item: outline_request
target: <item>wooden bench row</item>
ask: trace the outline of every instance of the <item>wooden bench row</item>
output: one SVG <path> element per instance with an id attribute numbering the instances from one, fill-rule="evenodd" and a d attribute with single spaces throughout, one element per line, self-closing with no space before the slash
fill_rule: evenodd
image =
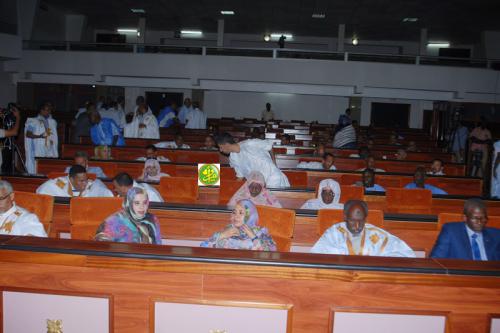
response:
<path id="1" fill-rule="evenodd" d="M 309 170 L 285 169 L 284 171 L 293 187 L 306 188 L 315 188 L 321 180 L 329 178 L 335 180 L 344 185 L 352 185 L 357 181 L 361 180 L 361 172 Z M 482 192 L 482 180 L 478 178 L 443 176 L 431 176 L 426 180 L 429 184 L 434 185 L 444 190 L 451 195 L 457 195 L 480 196 Z M 139 161 L 92 160 L 90 166 L 100 166 L 107 176 L 111 177 L 119 172 L 127 172 L 131 175 L 136 178 L 142 174 L 144 163 Z M 384 187 L 402 187 L 409 183 L 413 182 L 413 176 L 408 174 L 378 173 L 375 179 L 376 183 Z M 72 165 L 72 160 L 68 159 L 64 160 L 58 159 L 37 158 L 37 173 L 46 175 L 50 172 L 63 172 L 67 166 Z M 197 164 L 184 164 L 162 163 L 162 171 L 172 176 L 189 177 L 197 177 Z M 235 180 L 235 175 L 234 170 L 226 165 L 222 165 L 221 180 Z"/>

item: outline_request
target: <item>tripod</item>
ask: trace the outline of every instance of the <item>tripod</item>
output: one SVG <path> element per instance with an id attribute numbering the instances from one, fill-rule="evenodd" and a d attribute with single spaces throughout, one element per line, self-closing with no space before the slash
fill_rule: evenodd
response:
<path id="1" fill-rule="evenodd" d="M 16 159 L 16 155 L 21 163 L 24 172 L 27 172 L 27 168 L 19 147 L 14 141 L 15 137 L 11 137 L 5 139 L 3 146 L 2 155 L 5 159 L 3 160 L 2 167 L 2 172 L 9 174 L 14 174 L 16 170 L 15 165 Z M 6 155 L 6 151 L 9 151 Z M 4 163 L 7 162 L 7 164 Z"/>

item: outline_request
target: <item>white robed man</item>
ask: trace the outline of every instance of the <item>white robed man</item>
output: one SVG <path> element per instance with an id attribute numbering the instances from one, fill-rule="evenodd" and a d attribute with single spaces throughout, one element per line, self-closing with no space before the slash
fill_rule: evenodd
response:
<path id="1" fill-rule="evenodd" d="M 322 158 L 322 162 L 316 161 L 312 161 L 306 162 L 308 161 L 299 162 L 296 168 L 303 169 L 307 169 L 328 170 L 336 170 L 336 168 L 334 164 L 334 158 L 333 154 L 329 153 L 325 153 Z"/>
<path id="2" fill-rule="evenodd" d="M 276 165 L 274 161 L 274 156 L 272 152 L 273 142 L 269 140 L 251 139 L 236 143 L 233 137 L 229 133 L 225 133 L 217 137 L 217 143 L 221 152 L 225 154 L 229 154 L 229 158 L 230 166 L 235 170 L 237 178 L 247 178 L 253 170 L 261 172 L 265 179 L 266 186 L 270 188 L 281 188 L 290 187 L 290 184 L 286 176 Z"/>
<path id="3" fill-rule="evenodd" d="M 27 118 L 25 126 L 25 144 L 26 164 L 27 172 L 30 174 L 36 174 L 35 161 L 35 157 L 58 157 L 58 145 L 57 122 L 51 117 L 52 107 L 52 103 L 46 102 L 40 107 L 38 117 Z"/>
<path id="4" fill-rule="evenodd" d="M 152 112 L 145 103 L 141 103 L 138 107 L 133 117 L 132 122 L 125 125 L 124 136 L 130 138 L 139 138 L 160 139 L 159 126 L 156 118 Z"/>
<path id="5" fill-rule="evenodd" d="M 48 237 L 43 226 L 36 215 L 19 206 L 16 205 L 15 200 L 15 195 L 12 186 L 9 182 L 0 179 L 0 235 L 32 236 L 43 237 Z"/>
<path id="6" fill-rule="evenodd" d="M 180 123 L 183 124 L 185 124 L 187 115 L 193 110 L 192 104 L 190 98 L 185 98 L 183 106 L 179 109 L 177 118 L 178 118 Z"/>
<path id="7" fill-rule="evenodd" d="M 94 180 L 89 179 L 85 167 L 78 165 L 73 165 L 69 171 L 69 175 L 48 180 L 37 188 L 36 193 L 64 197 L 112 197 L 113 193 L 98 179 Z"/>
<path id="8" fill-rule="evenodd" d="M 141 187 L 145 189 L 148 194 L 148 197 L 151 202 L 164 202 L 164 201 L 159 192 L 155 188 L 150 185 L 146 183 L 137 183 L 128 173 L 122 172 L 113 177 L 113 182 L 114 190 L 118 197 L 126 197 L 128 190 L 133 187 Z"/>
<path id="9" fill-rule="evenodd" d="M 159 142 L 153 145 L 157 148 L 179 149 L 189 149 L 191 148 L 188 144 L 184 143 L 184 139 L 182 135 L 178 133 L 174 136 L 174 140 L 172 141 L 165 141 Z"/>
<path id="10" fill-rule="evenodd" d="M 186 115 L 186 124 L 185 128 L 190 129 L 206 129 L 207 117 L 205 113 L 201 110 L 200 110 L 198 102 L 193 102 L 193 105 L 194 109 Z"/>
<path id="11" fill-rule="evenodd" d="M 336 223 L 326 231 L 316 243 L 311 250 L 312 253 L 347 255 L 381 256 L 388 257 L 415 257 L 415 254 L 409 246 L 402 240 L 382 229 L 374 226 L 366 222 L 368 215 L 368 207 L 366 202 L 358 200 L 349 200 L 344 205 L 344 214 L 345 222 Z"/>
<path id="12" fill-rule="evenodd" d="M 107 177 L 101 167 L 97 166 L 89 166 L 88 163 L 88 154 L 84 151 L 77 151 L 74 156 L 73 166 L 74 165 L 80 165 L 84 167 L 86 169 L 87 173 L 95 174 L 98 178 L 107 178 Z M 72 166 L 68 166 L 67 168 L 66 166 L 65 173 L 69 174 L 71 167 Z"/>
<path id="13" fill-rule="evenodd" d="M 107 104 L 107 109 L 101 108 L 103 109 L 98 110 L 98 111 L 102 118 L 106 118 L 111 119 L 117 124 L 120 129 L 124 128 L 126 124 L 126 120 L 125 113 L 122 108 L 120 109 L 117 102 L 115 101 L 111 101 L 111 102 L 108 106 Z"/>

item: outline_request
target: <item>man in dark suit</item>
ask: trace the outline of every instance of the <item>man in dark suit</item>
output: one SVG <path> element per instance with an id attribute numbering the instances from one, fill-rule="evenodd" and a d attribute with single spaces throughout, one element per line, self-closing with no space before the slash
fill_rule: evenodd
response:
<path id="1" fill-rule="evenodd" d="M 478 199 L 468 199 L 464 205 L 464 222 L 457 222 L 444 224 L 432 251 L 429 257 L 436 258 L 444 258 L 474 260 L 500 260 L 500 229 L 484 227 L 488 221 L 486 207 L 483 201 Z"/>

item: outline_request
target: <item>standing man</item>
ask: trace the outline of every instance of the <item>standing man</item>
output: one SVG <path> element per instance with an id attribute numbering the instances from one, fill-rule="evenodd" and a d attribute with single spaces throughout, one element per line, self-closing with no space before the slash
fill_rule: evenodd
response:
<path id="1" fill-rule="evenodd" d="M 125 126 L 124 135 L 125 137 L 136 138 L 140 138 L 159 139 L 160 137 L 158 123 L 156 118 L 152 112 L 144 102 L 138 106 L 136 113 L 135 113 L 131 123 L 130 123 Z"/>
<path id="2" fill-rule="evenodd" d="M 125 142 L 123 136 L 119 127 L 115 122 L 115 121 L 109 118 L 101 118 L 100 112 L 94 111 L 89 115 L 92 126 L 90 130 L 90 134 L 93 144 L 99 146 L 124 146 Z"/>
<path id="3" fill-rule="evenodd" d="M 15 170 L 13 161 L 14 157 L 15 149 L 15 138 L 10 140 L 10 138 L 18 135 L 20 124 L 20 113 L 15 103 L 9 103 L 8 108 L 6 111 L 0 109 L 0 117 L 3 118 L 3 126 L 0 130 L 0 139 L 4 139 L 3 144 L 4 147 L 0 155 L 0 162 L 1 168 L 3 173 L 13 173 Z"/>
<path id="4" fill-rule="evenodd" d="M 178 117 L 179 121 L 181 124 L 185 124 L 187 115 L 193 110 L 191 100 L 190 98 L 185 98 L 183 106 L 180 109 L 178 113 Z"/>
<path id="5" fill-rule="evenodd" d="M 488 158 L 488 149 L 492 142 L 492 138 L 491 133 L 486 127 L 486 119 L 482 116 L 480 123 L 477 127 L 476 126 L 470 134 L 470 143 L 471 141 L 470 149 L 472 156 L 472 169 L 471 176 L 484 177 L 484 173 L 486 165 Z"/>
<path id="6" fill-rule="evenodd" d="M 186 124 L 185 128 L 192 129 L 206 129 L 206 123 L 207 119 L 206 115 L 203 111 L 199 109 L 199 105 L 197 101 L 193 103 L 194 109 L 186 115 Z"/>
<path id="7" fill-rule="evenodd" d="M 174 120 L 176 116 L 175 111 L 177 108 L 177 106 L 175 102 L 171 102 L 167 101 L 165 105 L 160 111 L 160 113 L 157 119 L 160 128 L 167 128 L 173 125 L 174 124 Z"/>
<path id="8" fill-rule="evenodd" d="M 225 133 L 217 137 L 217 143 L 221 152 L 225 154 L 229 154 L 229 158 L 230 166 L 235 170 L 237 178 L 248 178 L 252 171 L 260 171 L 264 177 L 266 185 L 271 188 L 281 188 L 290 187 L 290 184 L 285 174 L 275 165 L 274 158 L 272 151 L 273 142 L 259 139 L 251 139 L 236 143 L 233 137 L 229 133 Z"/>
<path id="9" fill-rule="evenodd" d="M 57 122 L 51 117 L 52 105 L 50 102 L 46 102 L 40 107 L 38 116 L 33 118 L 27 118 L 25 126 L 25 144 L 26 164 L 27 172 L 30 174 L 35 174 L 35 157 L 58 157 L 58 145 Z"/>
<path id="10" fill-rule="evenodd" d="M 262 111 L 261 117 L 263 121 L 269 121 L 274 120 L 275 116 L 273 111 L 271 109 L 271 105 L 270 103 L 266 103 L 266 109 Z"/>

